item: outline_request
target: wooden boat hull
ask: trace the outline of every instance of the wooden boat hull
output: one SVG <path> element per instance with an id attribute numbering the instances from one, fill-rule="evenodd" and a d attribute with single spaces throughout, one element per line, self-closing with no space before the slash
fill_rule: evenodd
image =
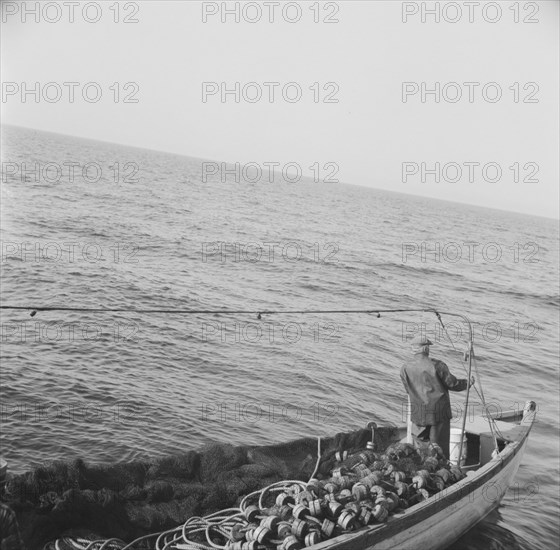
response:
<path id="1" fill-rule="evenodd" d="M 442 550 L 449 546 L 497 507 L 513 480 L 519 467 L 535 415 L 534 410 L 525 415 L 520 423 L 511 432 L 509 441 L 498 455 L 476 471 L 469 472 L 466 478 L 414 507 L 391 517 L 387 523 L 373 526 L 366 530 L 344 535 L 321 543 L 313 547 L 316 550 L 418 550 Z"/>

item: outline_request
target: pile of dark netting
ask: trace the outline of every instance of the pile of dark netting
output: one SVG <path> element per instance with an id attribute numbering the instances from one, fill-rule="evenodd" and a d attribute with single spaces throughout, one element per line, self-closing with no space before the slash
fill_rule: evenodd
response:
<path id="1" fill-rule="evenodd" d="M 4 500 L 16 513 L 23 540 L 28 550 L 41 549 L 46 543 L 64 535 L 94 538 L 115 538 L 131 541 L 145 535 L 173 528 L 193 516 L 201 516 L 238 505 L 244 495 L 281 480 L 309 480 L 315 468 L 317 459 L 317 439 L 306 438 L 282 444 L 256 447 L 217 444 L 208 446 L 199 452 L 192 451 L 151 461 L 138 461 L 108 465 L 89 465 L 80 459 L 70 462 L 56 461 L 21 475 L 8 475 Z M 337 466 L 337 452 L 351 454 L 364 450 L 372 432 L 366 429 L 338 435 L 321 441 L 321 460 L 316 477 L 324 480 Z M 375 430 L 376 449 L 385 449 L 397 436 L 396 428 L 385 427 Z"/>

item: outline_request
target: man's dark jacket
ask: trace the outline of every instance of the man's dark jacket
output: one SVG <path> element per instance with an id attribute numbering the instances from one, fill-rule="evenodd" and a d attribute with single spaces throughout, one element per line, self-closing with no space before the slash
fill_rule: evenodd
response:
<path id="1" fill-rule="evenodd" d="M 401 367 L 401 378 L 411 401 L 411 421 L 418 426 L 429 426 L 450 420 L 452 416 L 448 390 L 457 391 L 464 391 L 467 387 L 467 379 L 456 379 L 450 372 L 446 364 L 441 361 L 432 359 L 427 355 L 419 353 L 414 356 L 412 360 Z"/>

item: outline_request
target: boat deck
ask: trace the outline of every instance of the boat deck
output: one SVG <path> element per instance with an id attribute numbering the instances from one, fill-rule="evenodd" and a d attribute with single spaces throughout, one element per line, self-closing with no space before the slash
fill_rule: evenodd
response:
<path id="1" fill-rule="evenodd" d="M 496 430 L 496 434 L 499 440 L 510 442 L 517 440 L 523 428 L 520 424 L 516 424 L 499 420 L 495 420 L 493 426 Z M 492 433 L 487 419 L 480 416 L 468 421 L 465 428 L 466 432 L 474 435 L 492 437 Z"/>

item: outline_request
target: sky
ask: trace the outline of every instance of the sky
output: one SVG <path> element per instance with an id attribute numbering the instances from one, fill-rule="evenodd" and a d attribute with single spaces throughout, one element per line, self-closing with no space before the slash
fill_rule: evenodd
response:
<path id="1" fill-rule="evenodd" d="M 2 2 L 1 51 L 2 103 L 0 112 L 3 123 L 231 163 L 278 163 L 280 168 L 291 162 L 302 167 L 304 175 L 406 193 L 550 217 L 559 217 L 559 1 L 533 2 L 408 2 L 392 1 L 204 2 L 188 1 L 76 2 L 71 20 L 72 2 Z"/>

